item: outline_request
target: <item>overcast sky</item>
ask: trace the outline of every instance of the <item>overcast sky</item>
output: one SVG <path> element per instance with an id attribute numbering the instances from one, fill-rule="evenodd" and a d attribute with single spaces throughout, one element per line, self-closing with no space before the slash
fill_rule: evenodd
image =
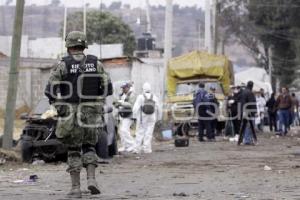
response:
<path id="1" fill-rule="evenodd" d="M 108 5 L 112 4 L 110 3 L 116 1 L 120 1 L 124 4 L 129 4 L 133 7 L 144 7 L 145 5 L 145 0 L 86 0 L 86 2 L 90 4 L 93 7 L 98 7 L 101 1 L 107 5 Z M 206 0 L 173 0 L 173 2 L 178 4 L 181 6 L 192 6 L 197 5 L 197 7 L 204 7 L 205 1 Z M 84 0 L 59 0 L 63 3 L 66 3 L 68 6 L 73 7 L 81 7 L 83 4 Z M 43 5 L 48 4 L 52 1 L 50 0 L 26 0 L 26 5 L 34 4 L 39 5 Z M 153 5 L 165 5 L 165 0 L 149 0 L 150 4 Z M 1 4 L 3 4 L 8 0 L 0 0 Z M 17 0 L 13 0 L 14 3 Z"/>

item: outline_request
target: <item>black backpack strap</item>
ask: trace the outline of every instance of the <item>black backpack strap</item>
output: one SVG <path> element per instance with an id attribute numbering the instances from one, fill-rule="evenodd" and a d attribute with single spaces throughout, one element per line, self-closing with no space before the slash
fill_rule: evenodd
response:
<path id="1" fill-rule="evenodd" d="M 129 101 L 129 98 L 132 92 L 130 90 L 130 93 L 129 91 L 127 95 L 126 93 L 126 97 L 124 101 L 127 102 Z"/>

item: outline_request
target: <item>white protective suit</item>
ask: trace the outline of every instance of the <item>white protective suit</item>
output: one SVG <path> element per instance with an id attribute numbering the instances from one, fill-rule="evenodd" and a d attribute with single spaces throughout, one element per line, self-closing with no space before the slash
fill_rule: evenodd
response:
<path id="1" fill-rule="evenodd" d="M 120 116 L 119 133 L 121 141 L 121 146 L 119 149 L 120 152 L 125 151 L 130 152 L 134 151 L 136 145 L 134 139 L 131 134 L 130 129 L 133 122 L 132 118 L 131 116 L 126 118 L 124 118 Z M 135 95 L 134 95 L 132 87 L 131 87 L 129 91 L 131 93 L 128 102 L 125 102 L 125 100 L 127 96 L 126 94 L 123 94 L 120 99 L 119 103 L 126 107 L 130 107 L 132 108 L 135 101 Z"/>
<path id="2" fill-rule="evenodd" d="M 262 97 L 261 96 L 257 96 L 256 99 L 257 109 L 258 117 L 257 115 L 255 122 L 257 123 L 255 124 L 260 124 L 264 118 L 264 113 L 266 104 L 266 100 Z"/>
<path id="3" fill-rule="evenodd" d="M 151 93 L 151 85 L 148 83 L 144 83 L 143 88 L 143 94 L 139 95 L 137 98 L 133 108 L 133 114 L 136 119 L 137 119 L 136 132 L 136 149 L 135 149 L 137 153 L 141 153 L 142 150 L 145 153 L 151 153 L 152 151 L 152 145 L 151 145 L 153 134 L 154 129 L 156 121 L 161 118 L 162 113 L 161 106 L 158 99 L 155 95 Z M 152 97 L 155 102 L 155 112 L 152 114 L 147 114 L 143 113 L 142 108 L 144 104 L 145 99 L 144 94 L 148 100 Z"/>

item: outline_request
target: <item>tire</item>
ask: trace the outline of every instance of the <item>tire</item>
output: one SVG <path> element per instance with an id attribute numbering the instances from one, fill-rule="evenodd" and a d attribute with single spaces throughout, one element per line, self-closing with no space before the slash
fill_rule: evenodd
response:
<path id="1" fill-rule="evenodd" d="M 99 157 L 103 159 L 108 159 L 109 157 L 109 150 L 107 140 L 107 134 L 108 133 L 104 132 L 100 134 L 99 133 L 98 143 L 96 145 L 96 152 L 98 156 Z"/>
<path id="2" fill-rule="evenodd" d="M 108 152 L 110 157 L 112 157 L 118 154 L 117 139 L 116 135 L 115 133 L 112 144 L 108 147 Z"/>
<path id="3" fill-rule="evenodd" d="M 21 139 L 21 151 L 22 161 L 27 163 L 31 163 L 33 159 L 33 148 L 32 141 L 29 137 L 25 137 Z"/>

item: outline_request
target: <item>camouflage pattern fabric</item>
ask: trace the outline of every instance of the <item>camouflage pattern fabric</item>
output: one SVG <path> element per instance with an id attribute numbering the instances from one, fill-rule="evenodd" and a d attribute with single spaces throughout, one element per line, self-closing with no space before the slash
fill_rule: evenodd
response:
<path id="1" fill-rule="evenodd" d="M 95 146 L 98 140 L 98 134 L 101 134 L 99 127 L 103 122 L 103 117 L 102 106 L 105 101 L 105 97 L 99 97 L 98 102 L 93 102 L 92 105 L 84 105 L 87 103 L 77 104 L 63 103 L 63 101 L 60 103 L 56 101 L 54 105 L 57 109 L 59 114 L 63 117 L 58 119 L 57 125 L 56 134 L 59 139 L 68 147 L 68 163 L 69 167 L 67 170 L 68 172 L 75 171 L 79 171 L 88 164 L 96 164 L 97 156 L 95 152 Z M 51 72 L 49 79 L 48 85 L 61 81 L 63 77 L 67 75 L 67 68 L 64 61 L 60 61 L 54 68 Z M 101 86 L 108 87 L 110 80 L 109 75 L 104 71 L 102 63 L 98 60 L 97 66 L 97 70 L 101 78 Z M 77 54 L 73 55 L 74 59 L 79 60 L 84 58 L 84 55 L 81 51 Z M 89 151 L 82 153 L 82 145 L 90 145 Z M 49 97 L 47 93 L 51 92 L 46 88 L 45 94 Z M 92 125 L 97 125 L 96 127 Z"/>
<path id="2" fill-rule="evenodd" d="M 79 31 L 70 31 L 72 32 L 68 33 L 65 39 L 65 46 L 66 48 L 78 46 L 81 46 L 85 48 L 88 48 L 87 41 L 87 39 L 84 33 Z"/>
<path id="3" fill-rule="evenodd" d="M 67 171 L 69 172 L 74 171 L 80 171 L 82 167 L 86 167 L 88 164 L 92 164 L 96 165 L 97 157 L 95 150 L 95 146 L 98 140 L 99 134 L 104 134 L 101 132 L 101 128 L 103 125 L 103 113 L 101 105 L 84 105 L 70 104 L 72 105 L 62 107 L 68 107 L 66 112 L 64 116 L 59 118 L 57 123 L 56 136 L 70 149 L 68 153 L 68 163 L 69 167 Z M 89 145 L 89 151 L 82 154 L 81 149 L 82 145 Z"/>

